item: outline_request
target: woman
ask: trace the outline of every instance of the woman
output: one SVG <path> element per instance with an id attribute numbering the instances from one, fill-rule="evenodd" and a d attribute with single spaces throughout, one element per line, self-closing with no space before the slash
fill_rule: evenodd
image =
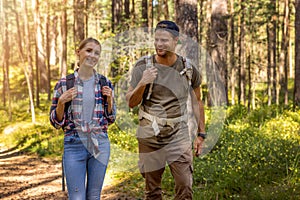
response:
<path id="1" fill-rule="evenodd" d="M 59 80 L 55 87 L 50 114 L 50 122 L 56 128 L 62 128 L 64 131 L 64 152 L 63 159 L 69 199 L 71 200 L 100 199 L 101 192 L 108 162 L 110 154 L 110 144 L 107 132 L 107 127 L 115 121 L 116 113 L 116 108 L 114 102 L 114 96 L 112 83 L 105 77 L 97 73 L 94 69 L 100 57 L 101 47 L 100 42 L 93 38 L 87 38 L 80 43 L 79 47 L 76 51 L 79 60 L 77 70 L 72 74 Z"/>

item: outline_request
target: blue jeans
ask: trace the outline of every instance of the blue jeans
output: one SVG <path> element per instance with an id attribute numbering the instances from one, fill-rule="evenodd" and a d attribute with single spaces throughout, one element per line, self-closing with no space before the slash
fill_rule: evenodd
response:
<path id="1" fill-rule="evenodd" d="M 97 138 L 99 146 L 98 148 L 100 152 L 95 158 L 90 151 L 89 153 L 87 146 L 89 141 L 87 137 L 80 137 L 77 135 L 65 136 L 64 141 L 64 152 L 63 159 L 67 185 L 69 200 L 96 200 L 100 199 L 101 192 L 108 163 L 110 154 L 110 144 L 109 140 L 108 135 L 104 133 L 99 133 L 101 134 L 97 134 Z"/>

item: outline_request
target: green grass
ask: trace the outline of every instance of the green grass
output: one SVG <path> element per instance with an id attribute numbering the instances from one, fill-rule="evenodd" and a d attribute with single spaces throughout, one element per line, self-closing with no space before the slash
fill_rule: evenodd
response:
<path id="1" fill-rule="evenodd" d="M 238 108 L 233 107 L 228 109 L 228 116 L 226 125 L 217 144 L 211 153 L 200 159 L 195 159 L 195 186 L 195 199 L 296 199 L 300 197 L 300 183 L 299 160 L 300 153 L 299 149 L 300 139 L 300 125 L 299 121 L 300 117 L 300 112 L 292 112 L 288 110 L 282 110 L 278 108 L 260 108 L 249 113 L 249 115 L 245 115 L 246 108 Z"/>

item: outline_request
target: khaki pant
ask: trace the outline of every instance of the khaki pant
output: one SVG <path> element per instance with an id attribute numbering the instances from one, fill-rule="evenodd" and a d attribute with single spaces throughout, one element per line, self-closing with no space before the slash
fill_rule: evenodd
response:
<path id="1" fill-rule="evenodd" d="M 164 172 L 166 163 L 169 165 L 172 175 L 175 181 L 175 200 L 192 200 L 192 171 L 193 173 L 192 164 L 192 152 L 191 145 L 176 145 L 172 144 L 163 146 L 162 148 L 153 147 L 139 142 L 139 165 L 140 171 L 145 180 L 146 189 L 145 194 L 145 200 L 161 200 L 162 198 L 161 184 L 162 176 Z"/>

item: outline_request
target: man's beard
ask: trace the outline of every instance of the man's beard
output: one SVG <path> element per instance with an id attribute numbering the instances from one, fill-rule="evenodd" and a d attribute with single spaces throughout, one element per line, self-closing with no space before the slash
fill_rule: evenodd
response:
<path id="1" fill-rule="evenodd" d="M 167 56 L 170 52 L 168 50 L 162 49 L 156 49 L 156 52 L 158 56 L 163 57 L 167 57 Z"/>

